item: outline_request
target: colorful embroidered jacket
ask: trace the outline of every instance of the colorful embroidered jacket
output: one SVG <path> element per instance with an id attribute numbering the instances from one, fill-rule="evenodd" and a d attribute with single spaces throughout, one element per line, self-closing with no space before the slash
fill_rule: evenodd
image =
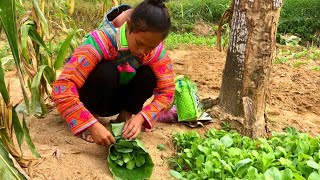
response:
<path id="1" fill-rule="evenodd" d="M 126 23 L 117 30 L 117 48 L 113 45 L 107 34 L 102 30 L 98 30 L 92 31 L 83 44 L 76 49 L 71 59 L 65 66 L 61 74 L 57 80 L 53 85 L 52 97 L 54 101 L 58 111 L 67 122 L 73 134 L 76 135 L 86 129 L 97 121 L 89 111 L 84 106 L 80 101 L 78 93 L 78 89 L 83 86 L 84 83 L 90 73 L 101 60 L 111 61 L 115 61 L 120 52 L 127 51 L 129 50 L 127 40 L 125 36 L 125 29 Z M 138 58 L 142 65 L 149 65 L 154 72 L 157 79 L 157 84 L 154 90 L 154 98 L 152 102 L 143 108 L 140 112 L 145 119 L 144 127 L 151 128 L 157 121 L 160 115 L 171 103 L 173 99 L 175 86 L 171 60 L 161 45 L 145 56 Z M 121 72 L 125 71 L 129 73 L 135 71 L 128 62 L 118 66 L 119 71 Z M 157 59 L 153 60 L 159 48 L 161 48 L 161 53 Z"/>

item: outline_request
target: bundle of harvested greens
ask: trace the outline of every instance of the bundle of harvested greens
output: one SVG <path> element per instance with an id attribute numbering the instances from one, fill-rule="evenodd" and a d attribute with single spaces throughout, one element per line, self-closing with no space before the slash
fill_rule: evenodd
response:
<path id="1" fill-rule="evenodd" d="M 108 160 L 109 168 L 113 175 L 114 179 L 131 180 L 137 180 L 141 179 L 141 180 L 145 179 L 150 178 L 154 165 L 150 156 L 146 150 L 142 142 L 137 139 L 132 141 L 127 140 L 122 137 L 122 132 L 124 123 L 113 123 L 112 126 L 112 132 L 116 139 L 116 143 L 109 148 Z"/>

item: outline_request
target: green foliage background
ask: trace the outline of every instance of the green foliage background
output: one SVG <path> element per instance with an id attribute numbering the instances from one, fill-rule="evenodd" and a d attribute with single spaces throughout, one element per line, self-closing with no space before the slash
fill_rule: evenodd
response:
<path id="1" fill-rule="evenodd" d="M 294 34 L 300 36 L 304 41 L 308 41 L 318 46 L 320 45 L 320 0 L 285 0 L 282 8 L 281 13 L 278 29 L 278 33 L 286 34 L 287 33 Z"/>
<path id="2" fill-rule="evenodd" d="M 320 46 L 320 0 L 284 0 L 281 13 L 278 30 L 278 38 L 282 34 L 292 34 L 301 37 L 304 45 L 309 45 Z M 172 31 L 175 33 L 179 33 L 183 32 L 188 33 L 194 33 L 194 27 L 196 22 L 210 23 L 212 26 L 216 26 L 219 22 L 222 15 L 229 6 L 231 0 L 170 0 L 166 2 L 172 18 Z M 105 13 L 103 7 L 104 2 L 106 1 L 109 8 L 112 7 L 112 0 L 77 0 L 75 6 L 75 10 L 71 18 L 72 20 L 67 23 L 67 25 L 74 26 L 81 28 L 88 32 L 96 28 L 103 18 Z M 119 3 L 129 4 L 135 6 L 143 0 L 119 0 Z M 60 13 L 50 17 L 50 20 L 56 21 L 66 15 Z M 64 0 L 57 0 L 58 3 L 63 4 Z M 52 10 L 52 14 L 56 11 Z"/>

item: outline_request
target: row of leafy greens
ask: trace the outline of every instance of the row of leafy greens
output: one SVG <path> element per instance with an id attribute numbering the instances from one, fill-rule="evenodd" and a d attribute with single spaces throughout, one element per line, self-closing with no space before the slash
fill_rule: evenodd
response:
<path id="1" fill-rule="evenodd" d="M 170 174 L 177 179 L 237 179 L 260 180 L 289 180 L 293 179 L 304 180 L 320 180 L 320 174 L 319 166 L 320 156 L 320 147 L 319 143 L 320 137 L 313 138 L 304 133 L 300 133 L 294 128 L 288 127 L 285 132 L 278 133 L 274 132 L 272 138 L 268 139 L 261 138 L 254 140 L 248 137 L 243 136 L 236 132 L 212 129 L 202 138 L 195 132 L 182 132 L 175 135 L 173 140 L 179 152 L 170 162 L 171 168 Z"/>

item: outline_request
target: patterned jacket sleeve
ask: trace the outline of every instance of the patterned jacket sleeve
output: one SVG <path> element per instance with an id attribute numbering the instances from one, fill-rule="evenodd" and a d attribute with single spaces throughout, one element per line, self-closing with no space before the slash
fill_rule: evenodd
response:
<path id="1" fill-rule="evenodd" d="M 166 52 L 165 52 L 164 56 L 154 63 L 150 64 L 150 66 L 155 74 L 155 75 L 157 79 L 157 83 L 156 87 L 154 91 L 154 98 L 152 102 L 143 108 L 141 112 L 140 112 L 144 117 L 146 120 L 144 124 L 143 123 L 144 127 L 145 127 L 150 129 L 158 120 L 162 112 L 166 110 L 170 105 L 172 102 L 174 95 L 175 86 L 174 81 L 174 77 L 171 60 Z"/>
<path id="2" fill-rule="evenodd" d="M 77 135 L 84 130 L 93 124 L 97 121 L 93 116 L 84 106 L 80 101 L 79 97 L 78 90 L 84 83 L 90 73 L 95 67 L 103 58 L 109 60 L 113 59 L 112 55 L 115 51 L 109 40 L 106 35 L 103 31 L 92 31 L 83 44 L 76 49 L 72 57 L 68 63 L 64 67 L 63 71 L 59 77 L 53 85 L 52 98 L 56 106 L 58 111 L 62 117 L 66 120 L 70 128 L 71 132 L 75 135 Z"/>

